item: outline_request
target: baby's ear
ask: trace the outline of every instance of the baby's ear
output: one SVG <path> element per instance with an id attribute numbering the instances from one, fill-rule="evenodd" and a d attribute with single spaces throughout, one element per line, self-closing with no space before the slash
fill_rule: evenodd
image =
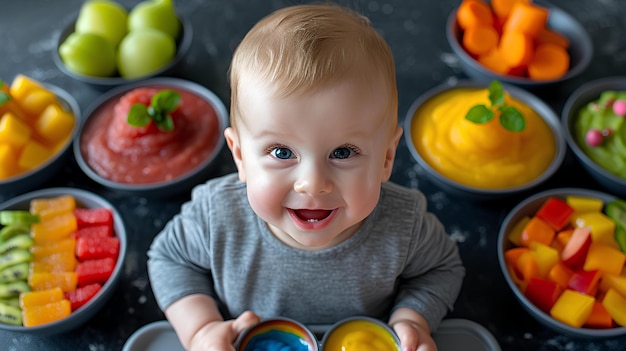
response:
<path id="1" fill-rule="evenodd" d="M 382 182 L 386 182 L 390 179 L 393 168 L 393 164 L 395 159 L 396 151 L 398 144 L 403 132 L 403 128 L 398 125 L 395 130 L 390 140 L 386 150 L 383 168 L 382 178 Z"/>
<path id="2" fill-rule="evenodd" d="M 228 146 L 231 151 L 232 156 L 238 170 L 239 179 L 243 182 L 247 181 L 246 180 L 245 173 L 242 156 L 241 147 L 238 135 L 232 127 L 227 127 L 224 132 L 225 138 Z"/>

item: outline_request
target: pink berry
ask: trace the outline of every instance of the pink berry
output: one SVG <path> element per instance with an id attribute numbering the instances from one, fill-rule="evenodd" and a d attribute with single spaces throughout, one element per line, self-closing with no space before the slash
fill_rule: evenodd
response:
<path id="1" fill-rule="evenodd" d="M 621 116 L 626 116 L 626 101 L 621 99 L 616 101 L 615 101 L 613 105 L 613 111 L 616 115 Z"/>
<path id="2" fill-rule="evenodd" d="M 587 144 L 592 147 L 596 147 L 602 144 L 604 137 L 601 131 L 597 129 L 591 129 L 586 132 L 585 139 Z"/>

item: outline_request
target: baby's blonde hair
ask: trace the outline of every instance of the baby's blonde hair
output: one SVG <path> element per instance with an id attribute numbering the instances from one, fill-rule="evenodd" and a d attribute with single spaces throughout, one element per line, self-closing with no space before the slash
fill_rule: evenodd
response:
<path id="1" fill-rule="evenodd" d="M 275 97 L 282 97 L 318 91 L 340 81 L 349 80 L 368 85 L 373 89 L 382 88 L 388 95 L 389 116 L 395 125 L 397 121 L 397 93 L 395 69 L 392 53 L 386 42 L 376 31 L 367 18 L 350 9 L 331 4 L 291 6 L 278 10 L 260 21 L 249 31 L 235 51 L 230 68 L 231 100 L 231 125 L 235 126 L 236 119 L 239 115 L 238 98 L 242 76 L 248 82 L 258 82 L 269 88 Z"/>

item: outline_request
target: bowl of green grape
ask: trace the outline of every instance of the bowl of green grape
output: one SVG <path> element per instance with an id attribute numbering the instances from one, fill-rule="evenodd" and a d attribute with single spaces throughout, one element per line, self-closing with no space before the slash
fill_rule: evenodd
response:
<path id="1" fill-rule="evenodd" d="M 190 49 L 193 33 L 191 22 L 177 12 L 172 0 L 145 0 L 128 9 L 115 1 L 91 0 L 82 4 L 76 17 L 60 31 L 53 54 L 53 59 L 57 67 L 68 76 L 102 90 L 128 83 L 134 82 L 157 76 L 175 76 L 179 70 L 183 59 Z"/>

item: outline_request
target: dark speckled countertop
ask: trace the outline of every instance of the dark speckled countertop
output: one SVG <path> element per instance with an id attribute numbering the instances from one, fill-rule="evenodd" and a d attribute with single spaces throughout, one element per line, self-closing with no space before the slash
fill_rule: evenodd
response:
<path id="1" fill-rule="evenodd" d="M 527 314 L 508 289 L 498 266 L 496 247 L 498 227 L 515 203 L 477 204 L 448 195 L 426 178 L 424 172 L 411 157 L 403 138 L 399 148 L 392 180 L 404 185 L 422 190 L 428 196 L 430 209 L 441 219 L 448 231 L 458 242 L 467 271 L 465 282 L 450 318 L 469 319 L 482 325 L 493 334 L 504 350 L 620 351 L 626 349 L 626 336 L 612 339 L 578 339 L 556 333 L 544 327 Z M 44 187 L 65 186 L 82 188 L 101 194 L 119 209 L 128 228 L 129 247 L 123 276 L 115 294 L 104 308 L 85 325 L 64 335 L 42 337 L 0 331 L 0 348 L 4 350 L 119 350 L 134 331 L 151 322 L 164 319 L 153 298 L 146 272 L 146 252 L 154 236 L 189 197 L 189 192 L 169 199 L 153 200 L 120 194 L 104 189 L 85 176 L 71 157 L 62 171 Z M 369 16 L 374 25 L 387 40 L 396 58 L 399 93 L 399 113 L 402 121 L 413 100 L 427 90 L 447 80 L 466 78 L 445 39 L 444 29 L 447 16 L 461 0 L 382 0 L 360 1 L 342 1 Z M 77 15 L 82 0 L 23 0 L 2 2 L 0 6 L 0 78 L 9 81 L 19 73 L 62 87 L 75 96 L 83 111 L 102 93 L 64 75 L 53 63 L 52 56 L 60 29 Z M 305 1 L 177 0 L 176 6 L 179 13 L 191 19 L 194 27 L 194 41 L 179 76 L 195 81 L 211 89 L 228 105 L 227 69 L 234 48 L 252 25 L 274 9 Z M 626 0 L 554 0 L 553 4 L 560 6 L 579 20 L 588 31 L 595 46 L 595 53 L 591 65 L 583 74 L 566 85 L 539 94 L 559 115 L 566 99 L 577 86 L 590 80 L 613 75 L 626 75 Z M 583 170 L 569 152 L 561 169 L 549 182 L 535 191 L 565 186 L 601 189 Z M 228 151 L 224 147 L 212 177 L 235 170 Z M 123 0 L 123 4 L 132 7 L 139 0 Z M 7 194 L 0 194 L 0 201 L 8 200 Z"/>

